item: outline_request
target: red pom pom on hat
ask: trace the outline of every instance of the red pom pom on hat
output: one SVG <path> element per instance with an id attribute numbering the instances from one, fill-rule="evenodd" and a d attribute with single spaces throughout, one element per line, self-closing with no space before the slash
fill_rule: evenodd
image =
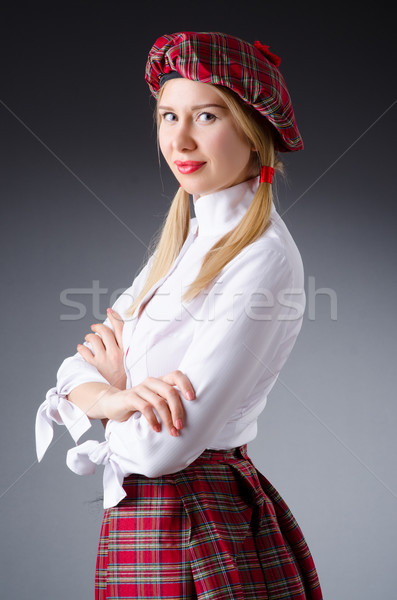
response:
<path id="1" fill-rule="evenodd" d="M 255 41 L 254 46 L 256 48 L 261 51 L 264 56 L 277 67 L 279 66 L 281 62 L 281 58 L 269 51 L 269 46 L 262 45 L 259 41 Z"/>

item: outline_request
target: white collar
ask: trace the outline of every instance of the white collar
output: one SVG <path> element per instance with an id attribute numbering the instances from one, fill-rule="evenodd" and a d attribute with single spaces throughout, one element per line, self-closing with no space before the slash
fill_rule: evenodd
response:
<path id="1" fill-rule="evenodd" d="M 195 215 L 197 219 L 198 231 L 198 237 L 217 236 L 221 236 L 235 227 L 244 216 L 250 205 L 259 185 L 259 176 L 225 189 L 201 196 L 197 195 L 193 195 L 193 202 Z M 274 205 L 272 205 L 272 213 L 274 210 Z"/>

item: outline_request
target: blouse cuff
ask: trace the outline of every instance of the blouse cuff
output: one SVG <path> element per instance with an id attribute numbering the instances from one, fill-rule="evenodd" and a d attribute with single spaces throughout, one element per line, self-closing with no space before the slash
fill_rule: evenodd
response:
<path id="1" fill-rule="evenodd" d="M 53 437 L 53 422 L 60 425 L 64 424 L 67 428 L 76 443 L 83 434 L 91 427 L 91 423 L 88 417 L 79 407 L 68 400 L 65 394 L 58 393 L 57 388 L 53 387 L 47 392 L 45 401 L 40 405 L 36 416 L 35 431 L 37 459 L 40 463 L 51 442 Z"/>
<path id="2" fill-rule="evenodd" d="M 103 505 L 105 509 L 115 506 L 127 495 L 123 487 L 124 473 L 117 461 L 117 455 L 112 452 L 108 440 L 101 443 L 95 440 L 89 440 L 84 443 L 69 450 L 67 454 L 66 462 L 68 467 L 75 473 L 79 475 L 87 475 L 95 473 L 97 465 L 105 465 L 103 477 L 104 499 Z"/>

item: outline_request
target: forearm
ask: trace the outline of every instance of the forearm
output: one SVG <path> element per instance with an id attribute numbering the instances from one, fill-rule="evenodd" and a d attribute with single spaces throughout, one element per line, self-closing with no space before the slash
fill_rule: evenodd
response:
<path id="1" fill-rule="evenodd" d="M 107 419 L 106 410 L 106 401 L 108 400 L 109 396 L 120 391 L 118 388 L 110 385 L 98 382 L 89 382 L 76 386 L 67 396 L 68 400 L 79 407 L 90 419 Z"/>

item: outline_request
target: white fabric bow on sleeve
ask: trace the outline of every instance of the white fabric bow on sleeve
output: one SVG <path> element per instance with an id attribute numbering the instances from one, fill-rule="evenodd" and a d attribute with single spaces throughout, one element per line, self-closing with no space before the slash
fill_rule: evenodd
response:
<path id="1" fill-rule="evenodd" d="M 123 481 L 126 474 L 119 465 L 117 455 L 112 452 L 108 440 L 101 443 L 95 440 L 89 440 L 84 443 L 68 450 L 66 462 L 68 467 L 75 473 L 79 475 L 89 475 L 95 473 L 97 465 L 105 465 L 103 477 L 104 497 L 103 505 L 105 509 L 116 505 L 127 495 L 123 487 Z"/>
<path id="2" fill-rule="evenodd" d="M 36 417 L 35 426 L 36 450 L 38 461 L 41 461 L 53 438 L 53 422 L 60 425 L 64 424 L 67 428 L 76 443 L 79 439 L 91 426 L 91 422 L 85 413 L 78 407 L 67 399 L 65 395 L 58 392 L 57 387 L 53 387 L 47 392 L 45 401 L 39 407 Z"/>

